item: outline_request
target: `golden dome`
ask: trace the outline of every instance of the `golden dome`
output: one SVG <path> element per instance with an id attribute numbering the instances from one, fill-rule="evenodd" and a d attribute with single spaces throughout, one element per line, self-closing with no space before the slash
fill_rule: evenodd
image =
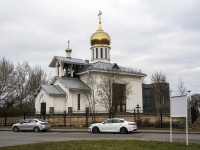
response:
<path id="1" fill-rule="evenodd" d="M 105 32 L 104 31 L 102 28 L 101 23 L 101 14 L 102 14 L 99 10 L 99 15 L 98 13 L 99 19 L 99 26 L 97 31 L 91 36 L 90 40 L 91 46 L 110 46 L 111 40 L 109 35 Z"/>

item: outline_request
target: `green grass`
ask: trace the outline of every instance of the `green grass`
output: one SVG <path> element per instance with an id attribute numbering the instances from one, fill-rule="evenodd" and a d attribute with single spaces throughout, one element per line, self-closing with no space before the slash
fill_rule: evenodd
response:
<path id="1" fill-rule="evenodd" d="M 173 143 L 167 142 L 151 141 L 131 140 L 81 140 L 79 141 L 64 141 L 56 142 L 38 143 L 25 145 L 15 146 L 6 147 L 0 148 L 0 150 L 40 150 L 38 149 L 45 150 L 94 150 L 133 150 L 171 150 L 199 150 L 200 148 L 200 144 L 189 143 L 189 146 L 186 146 L 186 143 L 179 143 L 175 142 Z"/>

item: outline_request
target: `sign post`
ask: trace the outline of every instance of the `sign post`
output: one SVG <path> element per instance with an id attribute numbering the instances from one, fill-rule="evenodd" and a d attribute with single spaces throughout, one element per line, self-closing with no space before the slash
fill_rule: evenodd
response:
<path id="1" fill-rule="evenodd" d="M 170 142 L 172 142 L 172 120 L 171 118 L 174 117 L 185 117 L 186 119 L 186 145 L 188 145 L 188 119 L 187 114 L 188 116 L 188 111 L 187 96 L 185 95 L 181 96 L 177 96 L 171 97 L 170 101 Z"/>

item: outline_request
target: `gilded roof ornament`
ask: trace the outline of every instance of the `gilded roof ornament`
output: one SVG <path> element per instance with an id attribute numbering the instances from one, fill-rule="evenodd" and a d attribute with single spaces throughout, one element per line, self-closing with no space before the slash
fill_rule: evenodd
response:
<path id="1" fill-rule="evenodd" d="M 101 17 L 102 13 L 99 9 L 99 15 L 98 13 L 99 19 L 99 24 L 101 24 Z"/>
<path id="2" fill-rule="evenodd" d="M 100 10 L 98 14 L 99 19 L 99 23 L 98 30 L 91 36 L 90 40 L 91 46 L 109 46 L 111 42 L 111 40 L 108 34 L 105 32 L 104 31 L 102 28 L 101 23 L 101 17 L 102 13 Z"/>
<path id="3" fill-rule="evenodd" d="M 99 26 L 97 31 L 103 31 L 101 24 L 101 17 L 102 13 L 99 9 L 98 17 L 99 15 Z"/>
<path id="4" fill-rule="evenodd" d="M 70 41 L 68 39 L 68 49 L 67 47 L 66 52 L 71 52 L 72 50 L 69 45 Z"/>

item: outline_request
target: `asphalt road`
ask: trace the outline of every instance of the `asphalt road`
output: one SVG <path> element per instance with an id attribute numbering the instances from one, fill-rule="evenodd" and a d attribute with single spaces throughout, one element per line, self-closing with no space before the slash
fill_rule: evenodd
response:
<path id="1" fill-rule="evenodd" d="M 135 140 L 133 139 L 142 140 L 146 140 L 165 141 L 170 141 L 170 135 L 167 133 L 136 133 L 138 132 L 128 134 L 108 133 L 92 134 L 94 133 L 84 132 L 41 132 L 37 133 L 31 132 L 19 132 L 5 131 L 1 131 L 0 134 L 0 147 L 11 146 L 16 145 L 20 145 L 34 143 L 46 142 L 55 141 L 77 140 L 128 140 Z M 185 142 L 186 138 L 185 134 L 173 134 L 173 141 L 180 142 Z M 200 143 L 199 134 L 189 134 L 189 144 L 192 143 Z"/>

